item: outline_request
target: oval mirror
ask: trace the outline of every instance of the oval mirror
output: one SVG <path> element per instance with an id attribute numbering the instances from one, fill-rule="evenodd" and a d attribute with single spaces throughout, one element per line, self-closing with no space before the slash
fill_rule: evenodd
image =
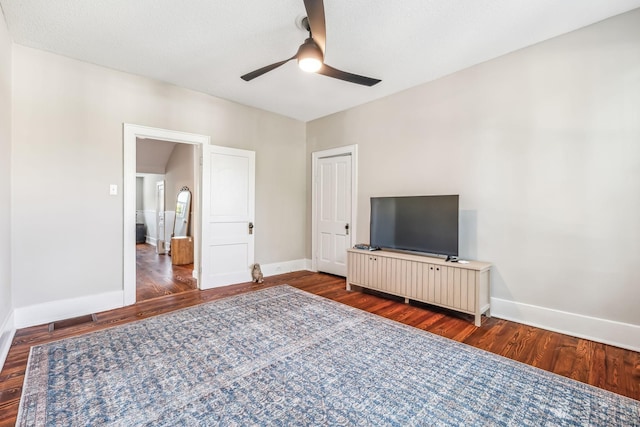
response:
<path id="1" fill-rule="evenodd" d="M 174 224 L 173 233 L 172 237 L 181 237 L 188 236 L 191 205 L 191 193 L 188 187 L 184 186 L 179 192 L 177 196 Z"/>

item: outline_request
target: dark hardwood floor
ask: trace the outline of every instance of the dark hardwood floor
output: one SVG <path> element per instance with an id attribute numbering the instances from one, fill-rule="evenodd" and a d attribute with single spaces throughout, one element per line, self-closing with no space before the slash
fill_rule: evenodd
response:
<path id="1" fill-rule="evenodd" d="M 136 244 L 136 297 L 137 301 L 143 301 L 158 297 L 179 293 L 196 289 L 197 284 L 195 280 L 192 276 L 193 264 L 179 265 L 172 265 L 171 258 L 168 254 L 157 254 L 154 246 L 147 244 Z"/>
<path id="2" fill-rule="evenodd" d="M 48 325 L 35 326 L 17 331 L 4 367 L 0 375 L 0 426 L 14 425 L 16 419 L 29 351 L 32 346 L 126 323 L 225 297 L 262 288 L 286 283 L 298 288 L 355 307 L 531 365 L 639 400 L 640 396 L 640 353 L 494 318 L 484 318 L 481 328 L 473 326 L 473 317 L 419 304 L 405 304 L 400 300 L 360 291 L 346 292 L 344 278 L 318 273 L 301 271 L 265 278 L 264 284 L 245 283 L 204 291 L 193 290 L 140 302 L 131 306 L 95 314 L 95 321 L 72 322 L 50 331 Z"/>

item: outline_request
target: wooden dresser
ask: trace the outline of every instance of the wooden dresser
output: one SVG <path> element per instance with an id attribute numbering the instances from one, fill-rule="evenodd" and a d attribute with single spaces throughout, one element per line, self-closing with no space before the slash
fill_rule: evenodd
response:
<path id="1" fill-rule="evenodd" d="M 490 263 L 474 261 L 465 264 L 447 262 L 443 259 L 386 251 L 369 251 L 348 249 L 348 272 L 346 289 L 350 290 L 351 284 L 380 291 L 405 298 L 405 302 L 415 300 L 474 315 L 475 325 L 480 327 L 482 314 L 490 315 Z"/>

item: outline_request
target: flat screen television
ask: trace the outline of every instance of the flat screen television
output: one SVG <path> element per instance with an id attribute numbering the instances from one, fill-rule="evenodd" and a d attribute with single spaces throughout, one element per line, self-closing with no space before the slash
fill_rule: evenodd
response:
<path id="1" fill-rule="evenodd" d="M 435 196 L 377 197 L 371 197 L 370 238 L 370 245 L 384 249 L 389 249 L 447 256 L 458 256 L 458 233 L 459 195 L 437 195 Z"/>

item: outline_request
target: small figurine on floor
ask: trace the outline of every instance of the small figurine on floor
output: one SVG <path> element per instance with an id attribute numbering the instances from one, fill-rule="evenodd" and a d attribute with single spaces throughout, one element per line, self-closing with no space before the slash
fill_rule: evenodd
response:
<path id="1" fill-rule="evenodd" d="M 264 282 L 263 275 L 260 265 L 257 263 L 252 266 L 252 273 L 251 271 L 253 282 L 256 282 L 260 284 Z"/>

